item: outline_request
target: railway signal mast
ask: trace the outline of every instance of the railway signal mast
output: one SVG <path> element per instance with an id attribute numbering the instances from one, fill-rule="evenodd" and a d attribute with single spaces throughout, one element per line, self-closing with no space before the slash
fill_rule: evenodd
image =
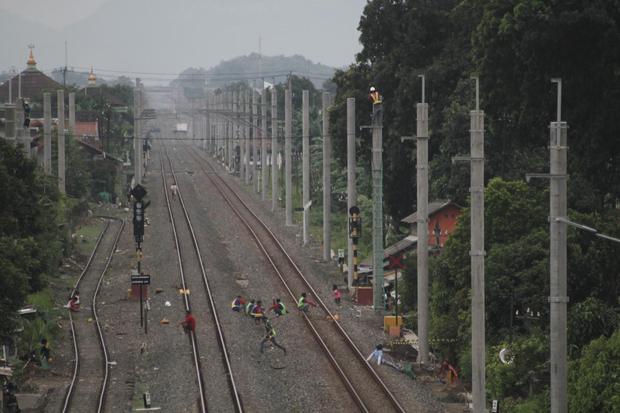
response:
<path id="1" fill-rule="evenodd" d="M 150 284 L 150 275 L 142 274 L 141 267 L 141 261 L 143 256 L 141 244 L 144 239 L 145 209 L 149 206 L 150 201 L 145 203 L 143 200 L 147 193 L 146 189 L 142 185 L 138 184 L 131 190 L 131 194 L 135 199 L 133 206 L 133 226 L 134 238 L 136 242 L 137 270 L 138 274 L 131 277 L 132 285 L 139 285 L 140 293 L 140 314 L 141 326 L 145 326 L 145 334 L 146 332 L 146 326 L 143 314 L 143 285 L 147 285 Z"/>

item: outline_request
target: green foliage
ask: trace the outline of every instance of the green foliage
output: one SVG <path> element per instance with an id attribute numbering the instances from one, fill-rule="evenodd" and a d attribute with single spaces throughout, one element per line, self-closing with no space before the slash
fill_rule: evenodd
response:
<path id="1" fill-rule="evenodd" d="M 75 198 L 88 198 L 91 193 L 92 181 L 91 172 L 89 169 L 89 165 L 81 148 L 79 143 L 72 139 L 68 139 L 66 147 L 67 166 L 66 173 L 66 194 Z"/>
<path id="2" fill-rule="evenodd" d="M 583 348 L 593 340 L 603 336 L 609 337 L 617 330 L 620 325 L 620 319 L 616 310 L 602 301 L 593 297 L 589 297 L 571 307 L 569 314 L 569 322 L 570 328 L 568 332 L 570 349 L 573 356 L 579 355 L 579 349 Z"/>
<path id="3" fill-rule="evenodd" d="M 569 371 L 569 411 L 574 413 L 589 412 L 598 412 L 607 413 L 620 411 L 620 330 L 617 330 L 610 338 L 602 337 L 593 341 L 584 349 L 582 357 L 571 364 Z"/>
<path id="4" fill-rule="evenodd" d="M 27 303 L 33 305 L 37 310 L 33 318 L 22 318 L 21 322 L 24 330 L 20 337 L 21 348 L 25 350 L 35 349 L 42 338 L 47 338 L 49 343 L 58 330 L 58 327 L 55 320 L 58 314 L 58 310 L 54 308 L 53 295 L 51 289 L 46 289 L 39 292 L 32 294 L 27 297 Z"/>
<path id="5" fill-rule="evenodd" d="M 14 313 L 22 304 L 27 294 L 42 289 L 45 284 L 45 278 L 53 273 L 58 264 L 62 250 L 61 245 L 62 235 L 59 226 L 62 213 L 62 206 L 56 182 L 43 176 L 34 162 L 25 158 L 22 149 L 0 139 L 0 267 L 2 271 L 0 278 L 0 338 L 9 336 L 15 327 Z"/>
<path id="6" fill-rule="evenodd" d="M 487 389 L 490 398 L 502 400 L 508 397 L 519 398 L 525 398 L 539 392 L 541 383 L 547 383 L 549 375 L 549 365 L 548 361 L 549 347 L 547 337 L 539 331 L 528 336 L 519 338 L 510 343 L 503 343 L 490 347 L 487 357 Z M 508 348 L 512 357 L 512 362 L 504 365 L 499 359 L 499 351 L 503 348 Z"/>

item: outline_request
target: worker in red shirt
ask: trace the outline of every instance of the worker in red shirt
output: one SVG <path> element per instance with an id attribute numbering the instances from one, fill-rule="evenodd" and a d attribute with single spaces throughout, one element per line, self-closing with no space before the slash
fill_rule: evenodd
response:
<path id="1" fill-rule="evenodd" d="M 278 317 L 282 316 L 288 313 L 284 304 L 281 300 L 282 299 L 278 298 L 272 300 L 272 305 L 268 310 L 268 312 L 273 311 L 276 315 Z"/>
<path id="2" fill-rule="evenodd" d="M 190 333 L 195 331 L 196 323 L 196 321 L 194 317 L 191 312 L 191 311 L 187 310 L 186 313 L 184 320 L 179 323 L 183 326 L 183 328 L 186 333 Z"/>
<path id="3" fill-rule="evenodd" d="M 265 316 L 265 312 L 261 300 L 258 300 L 252 310 L 250 314 L 254 319 L 256 324 L 259 324 Z"/>

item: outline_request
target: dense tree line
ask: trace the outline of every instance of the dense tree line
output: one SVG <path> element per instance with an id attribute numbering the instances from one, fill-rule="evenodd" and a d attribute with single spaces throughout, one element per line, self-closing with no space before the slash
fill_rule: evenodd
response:
<path id="1" fill-rule="evenodd" d="M 366 5 L 359 27 L 362 49 L 351 66 L 336 73 L 334 80 L 338 90 L 332 117 L 332 128 L 334 153 L 342 166 L 346 161 L 346 97 L 356 97 L 357 126 L 368 124 L 371 107 L 367 100 L 368 86 L 375 85 L 384 97 L 384 178 L 386 219 L 398 220 L 415 210 L 415 146 L 399 139 L 415 133 L 415 105 L 421 98 L 420 74 L 426 76 L 426 100 L 430 106 L 431 198 L 449 198 L 462 205 L 468 206 L 469 167 L 451 162 L 453 155 L 469 153 L 469 111 L 474 108 L 472 75 L 480 77 L 480 102 L 486 116 L 485 138 L 486 206 L 485 228 L 486 246 L 487 371 L 489 396 L 504 400 L 504 411 L 548 411 L 548 301 L 549 289 L 548 182 L 524 182 L 526 172 L 548 172 L 549 123 L 556 119 L 556 90 L 549 80 L 557 76 L 563 79 L 562 119 L 569 123 L 569 205 L 571 218 L 612 235 L 620 235 L 620 141 L 615 116 L 620 110 L 620 84 L 617 77 L 620 64 L 620 2 L 609 0 L 434 0 L 373 0 Z M 574 370 L 580 371 L 618 337 L 604 341 L 618 329 L 618 308 L 620 293 L 618 245 L 573 230 L 569 232 L 569 345 Z M 431 262 L 431 335 L 450 341 L 433 346 L 434 351 L 458 364 L 467 379 L 469 373 L 470 307 L 469 211 L 466 207 L 458 227 L 441 254 Z M 583 378 L 571 372 L 571 386 L 582 390 L 571 392 L 571 411 L 611 411 L 620 407 L 618 398 L 604 404 L 594 399 L 613 390 L 603 377 L 613 377 L 612 368 L 604 363 Z M 407 272 L 406 301 L 414 309 L 416 302 L 415 259 Z M 361 132 L 358 156 L 365 170 L 370 163 L 370 136 Z M 508 345 L 516 360 L 510 366 L 499 363 L 496 352 Z M 361 193 L 369 195 L 369 184 L 361 182 Z"/>
<path id="2" fill-rule="evenodd" d="M 64 221 L 61 199 L 57 186 L 56 180 L 45 177 L 34 161 L 25 158 L 23 150 L 0 138 L 0 267 L 2 271 L 0 278 L 0 339 L 8 338 L 16 327 L 15 312 L 22 305 L 27 294 L 41 289 L 47 284 L 47 278 L 54 273 L 59 263 L 63 248 L 63 234 L 61 225 Z"/>

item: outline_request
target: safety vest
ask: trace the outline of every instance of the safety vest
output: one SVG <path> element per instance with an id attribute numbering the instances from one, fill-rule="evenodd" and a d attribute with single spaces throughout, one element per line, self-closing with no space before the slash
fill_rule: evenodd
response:
<path id="1" fill-rule="evenodd" d="M 300 297 L 297 304 L 298 308 L 302 308 L 306 303 L 305 302 L 305 297 L 301 296 L 303 297 Z"/>
<path id="2" fill-rule="evenodd" d="M 370 97 L 372 101 L 373 105 L 380 104 L 382 103 L 381 98 L 381 97 L 378 91 L 375 91 L 370 93 Z"/>
<path id="3" fill-rule="evenodd" d="M 232 301 L 231 306 L 231 308 L 237 308 L 241 306 L 240 301 L 236 298 Z"/>
<path id="4" fill-rule="evenodd" d="M 280 302 L 279 304 L 278 302 L 278 307 L 281 314 L 283 314 L 287 312 L 284 303 Z"/>
<path id="5" fill-rule="evenodd" d="M 252 312 L 255 305 L 254 303 L 250 302 L 246 305 L 245 310 L 247 314 L 250 314 Z"/>

